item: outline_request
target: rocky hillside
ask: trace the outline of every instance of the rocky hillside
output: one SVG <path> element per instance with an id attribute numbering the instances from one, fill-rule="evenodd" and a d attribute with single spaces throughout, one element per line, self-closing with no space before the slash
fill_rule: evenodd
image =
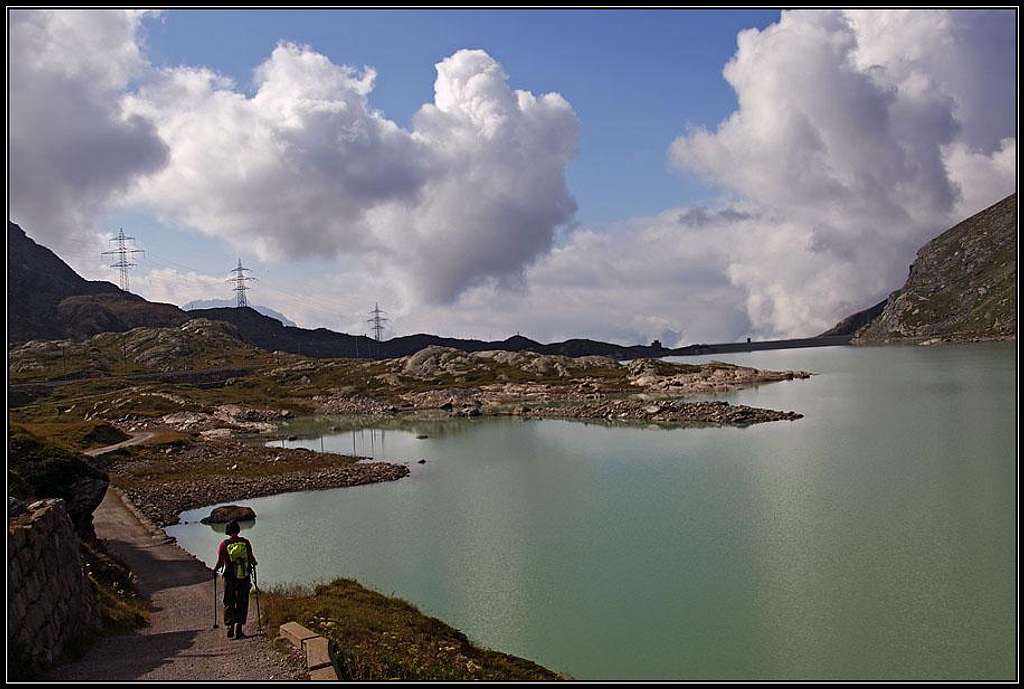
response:
<path id="1" fill-rule="evenodd" d="M 163 327 L 178 325 L 189 318 L 185 313 L 173 305 L 148 302 L 141 297 L 123 291 L 110 282 L 85 280 L 49 249 L 36 243 L 15 223 L 9 222 L 7 239 L 8 261 L 7 283 L 8 297 L 8 345 L 35 339 L 81 338 L 102 332 L 123 331 L 142 326 Z"/>
<path id="2" fill-rule="evenodd" d="M 8 361 L 9 375 L 13 381 L 79 378 L 108 374 L 145 374 L 256 366 L 284 359 L 241 341 L 237 329 L 225 322 L 202 319 L 193 319 L 171 328 L 136 328 L 126 332 L 106 332 L 81 340 L 33 340 L 9 350 Z"/>
<path id="3" fill-rule="evenodd" d="M 865 343 L 895 341 L 967 341 L 1010 338 L 1016 335 L 1016 306 L 1017 196 L 1014 194 L 956 225 L 931 241 L 919 250 L 905 285 L 891 295 L 883 304 L 868 310 L 872 317 L 856 329 L 855 342 Z M 835 328 L 839 328 L 862 314 L 855 314 Z"/>

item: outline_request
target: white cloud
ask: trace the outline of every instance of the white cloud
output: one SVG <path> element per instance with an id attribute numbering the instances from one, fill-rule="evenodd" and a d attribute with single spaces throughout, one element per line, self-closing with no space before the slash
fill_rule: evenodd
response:
<path id="1" fill-rule="evenodd" d="M 130 98 L 131 111 L 154 121 L 172 153 L 168 167 L 141 180 L 134 200 L 156 207 L 164 217 L 224 238 L 246 249 L 254 248 L 265 258 L 358 255 L 376 256 L 410 294 L 428 302 L 449 302 L 469 286 L 492 279 L 517 279 L 524 267 L 550 248 L 556 228 L 570 220 L 576 209 L 565 183 L 565 168 L 574 152 L 578 125 L 570 105 L 556 93 L 539 96 L 509 88 L 502 67 L 483 51 L 460 51 L 438 64 L 434 100 L 416 114 L 412 131 L 399 127 L 368 104 L 376 73 L 334 64 L 310 47 L 281 43 L 256 71 L 256 93 L 250 97 L 209 69 L 171 68 Z"/>
<path id="2" fill-rule="evenodd" d="M 725 67 L 724 76 L 736 91 L 740 108 L 714 130 L 696 129 L 675 140 L 670 151 L 673 162 L 718 184 L 752 205 L 760 216 L 782 221 L 768 232 L 758 228 L 731 252 L 726 274 L 747 293 L 747 310 L 756 333 L 780 335 L 809 334 L 899 286 L 917 248 L 953 223 L 1012 192 L 1015 187 L 1014 40 L 1012 13 L 967 11 L 903 12 L 784 12 L 779 22 L 764 29 L 740 32 L 736 54 Z M 744 257 L 744 246 L 753 246 L 760 255 Z"/>
<path id="3" fill-rule="evenodd" d="M 974 151 L 964 143 L 957 143 L 947 147 L 944 153 L 944 159 L 951 181 L 959 188 L 961 195 L 954 213 L 954 218 L 964 218 L 999 201 L 1015 189 L 1016 163 L 1016 141 L 1014 137 L 1007 137 L 1001 141 L 998 148 L 990 153 Z"/>
<path id="4" fill-rule="evenodd" d="M 10 171 L 9 214 L 36 238 L 59 250 L 70 249 L 76 236 L 95 235 L 95 220 L 116 196 L 142 175 L 160 168 L 168 153 L 150 121 L 124 113 L 121 101 L 123 90 L 146 68 L 137 40 L 141 13 L 114 11 L 9 11 L 9 126 L 8 147 Z"/>
<path id="5" fill-rule="evenodd" d="M 753 332 L 745 301 L 746 293 L 729 278 L 729 262 L 746 254 L 752 261 L 758 250 L 753 240 L 746 253 L 741 250 L 752 232 L 762 232 L 768 238 L 778 228 L 738 207 L 719 208 L 696 207 L 672 209 L 648 218 L 640 218 L 600 231 L 584 228 L 574 231 L 563 245 L 555 248 L 527 270 L 522 290 L 501 289 L 489 284 L 469 290 L 451 307 L 414 307 L 392 303 L 395 328 L 402 333 L 437 330 L 437 323 L 445 323 L 445 334 L 502 339 L 518 332 L 544 342 L 586 336 L 629 344 L 648 343 L 657 337 L 667 346 L 691 342 L 707 342 L 738 338 Z"/>
<path id="6" fill-rule="evenodd" d="M 224 278 L 205 274 L 194 271 L 189 271 L 166 267 L 151 268 L 133 277 L 132 291 L 150 301 L 175 304 L 180 306 L 189 302 L 217 296 L 231 296 L 231 291 Z"/>

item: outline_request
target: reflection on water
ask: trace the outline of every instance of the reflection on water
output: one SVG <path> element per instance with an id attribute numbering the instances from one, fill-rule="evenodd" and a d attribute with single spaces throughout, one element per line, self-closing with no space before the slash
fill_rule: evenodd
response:
<path id="1" fill-rule="evenodd" d="M 483 424 L 495 423 L 495 418 L 478 418 L 450 417 L 429 411 L 415 414 L 373 420 L 373 427 L 366 427 L 366 421 L 359 418 L 323 416 L 302 418 L 281 426 L 277 434 L 280 438 L 264 443 L 269 446 L 288 448 L 300 447 L 322 452 L 330 451 L 379 460 L 409 459 L 408 451 L 415 455 L 416 444 L 407 442 L 410 438 L 419 441 L 449 439 L 473 432 Z M 680 430 L 681 424 L 639 423 L 627 420 L 588 419 L 570 421 L 575 428 L 624 428 L 667 431 Z M 499 419 L 501 423 L 522 424 L 535 423 L 535 419 L 508 415 Z M 389 442 L 402 443 L 398 448 Z"/>
<path id="2" fill-rule="evenodd" d="M 337 419 L 303 420 L 285 431 L 301 438 L 284 444 L 410 462 L 412 476 L 399 482 L 241 501 L 259 514 L 251 532 L 265 582 L 307 582 L 350 575 L 385 593 L 397 593 L 483 643 L 582 678 L 819 678 L 1008 677 L 1014 672 L 1016 525 L 1015 371 L 1012 346 L 997 344 L 966 347 L 827 348 L 712 357 L 770 368 L 799 368 L 820 373 L 809 380 L 778 383 L 723 396 L 731 401 L 805 413 L 801 421 L 736 428 L 670 429 L 501 418 L 392 420 L 359 430 Z M 168 529 L 189 550 L 212 563 L 220 534 L 192 523 Z M 206 508 L 182 515 L 191 523 L 208 513 Z"/>
<path id="3" fill-rule="evenodd" d="M 207 525 L 213 532 L 226 535 L 226 531 L 227 523 L 213 523 Z M 244 521 L 238 522 L 241 531 L 245 531 L 251 529 L 255 526 L 255 520 Z"/>
<path id="4" fill-rule="evenodd" d="M 374 427 L 366 427 L 364 419 L 324 416 L 298 419 L 282 426 L 278 434 L 281 438 L 266 443 L 267 445 L 288 448 L 300 447 L 320 451 L 331 451 L 380 460 L 394 459 L 396 455 L 388 452 L 397 448 L 387 446 L 390 439 L 396 438 L 396 431 L 403 437 L 410 436 L 415 440 L 426 440 L 453 437 L 471 430 L 481 419 L 451 418 L 430 412 L 420 414 L 374 420 Z"/>

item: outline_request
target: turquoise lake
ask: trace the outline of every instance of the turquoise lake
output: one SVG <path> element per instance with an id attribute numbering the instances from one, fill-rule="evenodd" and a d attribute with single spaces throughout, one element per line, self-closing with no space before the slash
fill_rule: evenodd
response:
<path id="1" fill-rule="evenodd" d="M 841 347 L 690 357 L 679 361 L 719 360 L 775 369 L 805 369 L 818 375 L 718 396 L 733 402 L 801 412 L 806 418 L 742 428 L 665 428 L 502 417 L 452 420 L 407 420 L 356 430 L 326 431 L 339 420 L 305 421 L 287 432 L 308 434 L 283 445 L 357 453 L 411 464 L 411 476 L 393 483 L 237 501 L 255 508 L 259 519 L 245 534 L 254 542 L 262 584 L 323 581 L 349 576 L 381 592 L 401 596 L 491 648 L 522 656 L 580 679 L 811 679 L 1011 678 L 1016 668 L 1016 343 L 934 347 Z M 210 508 L 183 513 L 184 523 L 166 531 L 212 566 L 221 534 L 197 522 Z"/>

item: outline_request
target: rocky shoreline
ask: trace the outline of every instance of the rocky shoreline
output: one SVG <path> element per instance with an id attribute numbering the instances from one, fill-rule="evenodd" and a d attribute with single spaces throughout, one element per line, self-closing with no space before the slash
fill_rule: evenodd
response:
<path id="1" fill-rule="evenodd" d="M 409 467 L 382 463 L 374 463 L 355 467 L 320 470 L 313 473 L 295 472 L 286 475 L 263 478 L 221 479 L 215 482 L 200 480 L 175 482 L 151 489 L 138 488 L 124 489 L 124 493 L 143 514 L 161 528 L 179 523 L 179 513 L 187 510 L 223 502 L 269 496 L 283 493 L 349 487 L 399 479 L 409 475 Z"/>
<path id="2" fill-rule="evenodd" d="M 961 345 L 1000 342 L 1011 342 L 1016 340 L 1016 335 L 989 335 L 949 334 L 951 335 L 911 337 L 896 337 L 873 339 L 856 337 L 851 340 L 851 344 L 855 346 L 889 346 L 894 345 L 917 346 Z"/>
<path id="3" fill-rule="evenodd" d="M 620 399 L 576 403 L 557 407 L 541 408 L 517 407 L 509 414 L 539 418 L 563 418 L 693 425 L 732 426 L 744 427 L 755 424 L 777 421 L 791 421 L 803 418 L 803 414 L 791 411 L 784 411 L 731 404 L 725 401 L 686 402 L 676 399 L 653 402 L 633 399 Z"/>
<path id="4" fill-rule="evenodd" d="M 269 448 L 234 442 L 205 440 L 184 446 L 158 447 L 139 447 L 111 459 L 108 470 L 112 481 L 141 513 L 159 527 L 178 524 L 180 512 L 209 505 L 291 492 L 350 487 L 400 479 L 409 475 L 409 466 L 385 462 L 362 462 L 358 458 L 299 449 Z"/>

